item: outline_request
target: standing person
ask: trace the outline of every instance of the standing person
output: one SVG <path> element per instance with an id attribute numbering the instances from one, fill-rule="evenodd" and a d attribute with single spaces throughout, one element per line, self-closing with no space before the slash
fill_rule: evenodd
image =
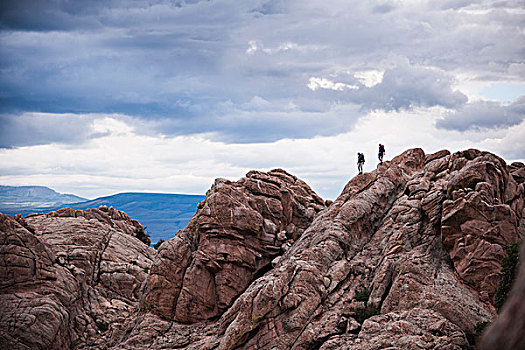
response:
<path id="1" fill-rule="evenodd" d="M 358 160 L 357 164 L 358 166 L 359 174 L 362 174 L 363 172 L 363 165 L 365 162 L 364 154 L 358 152 Z"/>
<path id="2" fill-rule="evenodd" d="M 379 148 L 378 159 L 380 160 L 380 164 L 382 164 L 383 160 L 383 156 L 386 152 L 385 151 L 384 145 L 380 144 L 379 143 Z"/>

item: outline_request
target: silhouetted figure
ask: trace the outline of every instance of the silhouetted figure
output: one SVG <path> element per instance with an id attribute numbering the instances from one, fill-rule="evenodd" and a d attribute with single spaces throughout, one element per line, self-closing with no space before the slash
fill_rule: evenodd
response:
<path id="1" fill-rule="evenodd" d="M 380 164 L 382 164 L 383 160 L 383 157 L 386 152 L 385 149 L 384 145 L 380 144 L 379 145 L 378 159 L 380 160 Z"/>
<path id="2" fill-rule="evenodd" d="M 363 172 L 363 165 L 365 162 L 364 154 L 358 152 L 358 160 L 357 164 L 358 166 L 359 174 L 362 174 Z"/>

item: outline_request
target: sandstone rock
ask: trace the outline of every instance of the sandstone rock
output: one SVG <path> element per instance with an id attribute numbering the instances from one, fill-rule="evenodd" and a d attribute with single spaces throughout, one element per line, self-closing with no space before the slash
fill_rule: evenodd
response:
<path id="1" fill-rule="evenodd" d="M 512 209 L 510 201 L 517 200 L 516 195 L 505 196 L 509 193 L 518 193 L 518 185 L 510 178 L 505 165 L 499 158 L 485 152 L 476 158 L 466 162 L 464 167 L 451 174 L 451 178 L 448 182 L 447 191 L 451 199 L 443 202 L 442 228 L 443 244 L 449 253 L 458 276 L 475 290 L 487 292 L 487 301 L 494 302 L 493 297 L 499 281 L 499 272 L 501 268 L 501 261 L 505 255 L 505 247 L 519 240 L 518 228 L 521 209 L 517 212 Z"/>
<path id="2" fill-rule="evenodd" d="M 500 349 L 525 349 L 525 306 L 524 302 L 525 296 L 525 265 L 522 258 L 525 257 L 525 244 L 521 244 L 521 248 L 520 257 L 521 263 L 517 277 L 513 287 L 500 314 L 496 320 L 483 336 L 479 349 L 483 350 Z"/>
<path id="3" fill-rule="evenodd" d="M 65 209 L 50 213 L 17 218 L 23 225 L 5 215 L 0 215 L 0 252 L 2 261 L 0 301 L 2 312 L 0 319 L 0 343 L 2 348 L 21 349 L 27 348 L 58 349 L 77 347 L 89 344 L 94 345 L 102 341 L 103 336 L 111 336 L 127 319 L 136 307 L 141 284 L 145 279 L 155 251 L 132 236 L 139 224 L 124 213 L 111 208 L 106 211 L 93 210 L 79 211 Z"/>
<path id="4" fill-rule="evenodd" d="M 305 183 L 282 170 L 251 172 L 239 181 L 217 180 L 187 227 L 161 246 L 157 255 L 132 237 L 137 226 L 123 213 L 106 208 L 85 212 L 64 210 L 46 215 L 33 215 L 15 220 L 6 218 L 2 227 L 2 280 L 0 330 L 1 344 L 11 347 L 56 347 L 138 349 L 184 348 L 189 349 L 471 349 L 476 325 L 496 319 L 494 296 L 506 247 L 525 237 L 523 163 L 508 165 L 496 155 L 472 149 L 452 154 L 445 150 L 427 156 L 421 149 L 411 149 L 378 167 L 375 171 L 354 177 L 333 203 L 324 202 Z M 499 319 L 484 338 L 484 350 L 496 344 L 523 349 L 523 267 L 519 280 Z M 102 319 L 110 328 L 104 332 L 96 324 Z M 37 336 L 24 331 L 24 326 Z"/>
<path id="5" fill-rule="evenodd" d="M 467 334 L 472 334 L 477 323 L 494 319 L 495 311 L 490 298 L 497 276 L 486 277 L 486 270 L 464 267 L 452 247 L 469 235 L 470 226 L 462 224 L 471 220 L 470 211 L 460 211 L 469 206 L 490 205 L 477 200 L 483 195 L 492 197 L 494 203 L 491 217 L 478 216 L 493 228 L 480 234 L 501 248 L 519 238 L 516 230 L 521 214 L 512 210 L 506 194 L 515 190 L 505 165 L 502 160 L 485 152 L 470 150 L 450 155 L 446 152 L 434 157 L 425 157 L 422 151 L 415 149 L 395 158 L 376 171 L 359 176 L 350 181 L 338 199 L 325 211 L 319 215 L 301 237 L 280 260 L 274 269 L 251 284 L 219 321 L 220 350 L 236 347 L 265 349 L 278 348 L 347 348 L 351 349 L 410 348 L 458 349 L 468 346 Z M 491 271 L 495 273 L 501 267 L 499 250 L 488 249 L 477 243 L 470 251 L 470 256 L 488 259 Z M 355 325 L 349 329 L 347 319 L 362 319 L 371 316 L 356 334 Z M 370 294 L 365 304 L 356 302 L 364 290 Z M 450 227 L 455 221 L 457 230 L 442 231 L 443 222 Z M 479 267 L 477 258 L 464 261 Z M 487 182 L 491 187 L 477 186 L 481 182 Z M 462 199 L 467 202 L 466 206 L 459 205 Z M 436 178 L 436 172 L 445 173 Z M 450 253 L 455 258 L 448 261 Z"/>
<path id="6" fill-rule="evenodd" d="M 306 183 L 280 169 L 276 169 L 267 173 L 252 171 L 236 182 L 219 179 L 208 192 L 206 198 L 186 228 L 179 233 L 159 250 L 159 254 L 152 267 L 151 273 L 145 286 L 143 307 L 148 311 L 169 320 L 174 319 L 180 322 L 189 323 L 216 317 L 224 312 L 255 278 L 271 268 L 271 262 L 282 253 L 281 242 L 286 239 L 296 240 L 310 224 L 316 213 L 325 208 L 325 202 L 312 191 Z"/>

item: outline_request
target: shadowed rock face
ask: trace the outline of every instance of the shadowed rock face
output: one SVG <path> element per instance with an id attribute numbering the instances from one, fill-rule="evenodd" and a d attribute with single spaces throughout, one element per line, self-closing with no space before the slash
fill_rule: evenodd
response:
<path id="1" fill-rule="evenodd" d="M 94 346 L 101 334 L 117 331 L 118 327 L 132 312 L 138 300 L 140 288 L 155 251 L 132 236 L 140 225 L 125 214 L 111 208 L 77 211 L 65 209 L 47 214 L 34 214 L 18 221 L 0 213 L 0 254 L 1 258 L 0 303 L 0 343 L 2 348 L 19 349 L 61 349 L 84 345 Z M 111 330 L 105 329 L 111 325 Z"/>
<path id="2" fill-rule="evenodd" d="M 324 202 L 302 181 L 282 170 L 278 169 L 266 173 L 253 171 L 237 182 L 218 180 L 208 192 L 205 201 L 200 203 L 198 211 L 185 229 L 177 233 L 176 237 L 163 244 L 153 265 L 144 290 L 144 308 L 166 319 L 189 323 L 216 317 L 223 313 L 256 277 L 271 268 L 271 262 L 299 237 L 310 224 L 317 212 L 325 208 Z"/>
<path id="3" fill-rule="evenodd" d="M 502 349 L 525 349 L 525 302 L 525 264 L 522 262 L 517 278 L 505 304 L 500 314 L 495 322 L 486 332 L 483 336 L 479 349 L 483 350 Z M 525 244 L 522 244 L 520 256 L 521 262 L 525 256 Z"/>
<path id="4" fill-rule="evenodd" d="M 108 293 L 125 301 L 121 315 L 116 311 L 107 319 L 112 322 L 108 332 L 90 331 L 89 321 L 84 334 L 69 321 L 59 321 L 52 332 L 56 344 L 125 349 L 185 348 L 190 349 L 369 349 L 397 348 L 460 349 L 471 346 L 477 323 L 495 320 L 494 296 L 506 247 L 525 236 L 524 201 L 524 165 L 516 162 L 508 167 L 503 160 L 490 153 L 471 150 L 451 154 L 447 150 L 427 155 L 420 149 L 412 149 L 378 167 L 375 171 L 357 176 L 348 183 L 339 197 L 328 206 L 302 181 L 282 170 L 249 173 L 239 181 L 217 180 L 186 228 L 162 245 L 153 261 L 148 275 L 134 275 L 141 287 L 134 282 L 117 289 L 110 278 L 87 262 L 94 242 L 74 248 L 79 243 L 68 241 L 67 251 L 75 268 L 100 277 L 98 283 L 59 272 L 65 267 L 53 261 L 56 248 L 43 238 L 53 216 L 27 217 L 24 225 L 35 232 L 34 236 L 12 219 L 3 230 L 9 236 L 22 232 L 28 243 L 5 243 L 12 252 L 30 244 L 34 256 L 25 263 L 14 262 L 19 258 L 5 258 L 6 276 L 22 266 L 40 266 L 37 270 L 26 267 L 19 283 L 2 295 L 7 309 L 16 310 L 14 292 L 20 292 L 28 282 L 31 291 L 44 287 L 53 292 L 55 284 L 64 290 L 91 290 L 107 297 Z M 41 295 L 26 298 L 27 302 L 38 300 L 57 306 L 64 319 L 90 314 L 91 310 L 114 310 L 112 305 L 102 304 L 95 298 L 83 298 L 69 304 L 59 298 L 60 293 L 52 292 L 60 302 L 49 301 Z M 517 339 L 521 328 L 512 328 L 523 292 L 519 288 L 513 295 L 513 308 L 505 307 L 506 317 L 490 331 L 491 339 L 500 339 L 511 328 Z M 15 316 L 22 320 L 28 312 L 10 311 L 1 320 L 0 325 L 8 324 Z M 22 344 L 27 334 L 21 331 L 8 339 L 11 344 Z M 45 276 L 50 273 L 65 277 L 55 281 Z"/>

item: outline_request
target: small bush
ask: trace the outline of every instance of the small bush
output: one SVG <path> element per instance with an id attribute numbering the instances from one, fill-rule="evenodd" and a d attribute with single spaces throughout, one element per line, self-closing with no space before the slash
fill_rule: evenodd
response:
<path id="1" fill-rule="evenodd" d="M 145 244 L 149 246 L 151 244 L 151 240 L 149 234 L 146 233 L 145 228 L 139 227 L 138 226 L 135 230 L 135 237 L 137 238 Z"/>
<path id="2" fill-rule="evenodd" d="M 481 336 L 483 332 L 487 327 L 491 323 L 484 321 L 486 322 L 478 322 L 475 327 L 474 330 L 476 334 L 477 337 Z"/>
<path id="3" fill-rule="evenodd" d="M 160 239 L 159 241 L 154 244 L 153 248 L 156 250 L 158 250 L 161 244 L 165 242 L 163 239 Z"/>
<path id="4" fill-rule="evenodd" d="M 364 302 L 366 306 L 369 299 L 370 293 L 370 292 L 367 288 L 360 290 L 356 291 L 354 298 L 357 301 Z"/>
<path id="5" fill-rule="evenodd" d="M 466 334 L 469 344 L 474 348 L 481 338 L 482 335 L 484 331 L 491 324 L 488 322 L 479 322 L 475 325 L 473 333 L 468 333 Z"/>
<path id="6" fill-rule="evenodd" d="M 357 322 L 361 324 L 367 319 L 371 317 L 380 313 L 378 308 L 373 305 L 368 305 L 370 295 L 370 291 L 366 288 L 356 291 L 354 298 L 356 301 L 363 302 L 366 308 L 355 308 L 351 310 L 356 314 L 353 317 Z"/>
<path id="7" fill-rule="evenodd" d="M 356 314 L 352 316 L 357 322 L 361 324 L 367 319 L 371 317 L 380 313 L 378 308 L 372 305 L 368 305 L 363 309 L 355 309 L 351 310 Z"/>
<path id="8" fill-rule="evenodd" d="M 514 281 L 519 260 L 519 243 L 513 243 L 506 249 L 507 255 L 502 261 L 502 268 L 500 274 L 500 282 L 496 291 L 495 298 L 495 305 L 498 310 L 502 307 L 512 286 L 513 281 Z"/>

